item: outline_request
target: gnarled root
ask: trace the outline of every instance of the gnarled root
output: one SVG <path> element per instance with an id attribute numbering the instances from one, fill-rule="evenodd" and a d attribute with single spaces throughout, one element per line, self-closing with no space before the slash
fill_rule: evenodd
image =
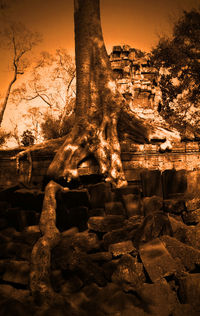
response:
<path id="1" fill-rule="evenodd" d="M 32 294 L 36 300 L 40 299 L 40 302 L 50 302 L 53 296 L 55 298 L 55 294 L 51 286 L 50 277 L 51 255 L 51 250 L 56 246 L 60 239 L 60 233 L 56 226 L 56 193 L 59 191 L 68 190 L 68 188 L 64 188 L 58 184 L 51 180 L 45 189 L 45 194 L 43 203 L 43 207 L 40 219 L 39 227 L 43 236 L 37 241 L 33 248 L 31 258 L 30 289 L 31 287 Z"/>

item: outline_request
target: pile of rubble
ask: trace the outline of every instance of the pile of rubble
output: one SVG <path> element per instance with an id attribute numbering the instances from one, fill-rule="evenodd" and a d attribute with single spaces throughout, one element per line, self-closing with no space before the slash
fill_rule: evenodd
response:
<path id="1" fill-rule="evenodd" d="M 44 192 L 34 189 L 28 189 L 16 186 L 0 192 L 0 241 L 0 305 L 1 315 L 70 315 L 79 316 L 94 315 L 98 316 L 109 315 L 127 316 L 132 315 L 156 315 L 163 316 L 200 315 L 200 199 L 185 200 L 183 195 L 177 195 L 170 199 L 163 200 L 160 196 L 144 197 L 139 186 L 130 184 L 127 188 L 114 189 L 107 183 L 98 183 L 74 190 L 59 193 L 57 197 L 57 224 L 62 236 L 59 244 L 53 249 L 51 259 L 51 281 L 55 294 L 55 299 L 51 305 L 44 305 L 39 296 L 34 301 L 31 294 L 29 284 L 29 276 L 31 265 L 31 252 L 34 244 L 41 236 L 38 224 Z"/>

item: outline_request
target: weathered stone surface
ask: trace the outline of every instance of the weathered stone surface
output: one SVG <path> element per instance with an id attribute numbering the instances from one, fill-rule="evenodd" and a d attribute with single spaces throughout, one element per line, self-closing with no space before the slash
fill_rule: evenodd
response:
<path id="1" fill-rule="evenodd" d="M 170 215 L 169 218 L 171 225 L 173 233 L 173 236 L 180 241 L 200 250 L 200 227 L 196 226 L 188 226 L 186 225 L 182 222 L 178 221 L 172 217 Z"/>
<path id="2" fill-rule="evenodd" d="M 23 302 L 27 301 L 30 295 L 30 291 L 28 290 L 17 289 L 10 285 L 6 284 L 0 284 L 0 295 L 1 299 L 3 297 L 8 299 L 9 298 L 16 299 L 18 301 Z"/>
<path id="3" fill-rule="evenodd" d="M 96 217 L 90 217 L 88 221 L 88 228 L 95 231 L 100 232 L 108 232 L 122 227 L 125 219 L 124 216 L 118 215 L 106 215 L 108 216 L 100 217 L 102 216 Z"/>
<path id="4" fill-rule="evenodd" d="M 89 209 L 88 212 L 88 217 L 99 216 L 104 216 L 105 215 L 105 211 L 104 208 L 91 208 L 93 209 Z"/>
<path id="5" fill-rule="evenodd" d="M 200 209 L 198 209 L 194 211 L 187 211 L 183 212 L 182 216 L 183 218 L 184 223 L 188 225 L 195 225 L 199 223 L 200 223 Z"/>
<path id="6" fill-rule="evenodd" d="M 160 237 L 160 239 L 163 243 L 167 249 L 170 254 L 177 263 L 179 267 L 179 271 L 187 270 L 190 271 L 194 270 L 196 268 L 196 264 L 200 266 L 200 251 L 194 248 L 183 243 L 172 237 L 168 236 L 164 236 Z"/>
<path id="7" fill-rule="evenodd" d="M 27 244 L 16 242 L 9 241 L 11 242 L 1 244 L 0 247 L 0 258 L 7 259 L 5 258 L 18 259 L 30 260 L 31 253 L 32 247 L 27 245 Z"/>
<path id="8" fill-rule="evenodd" d="M 141 215 L 141 202 L 140 197 L 139 199 L 137 195 L 130 194 L 126 194 L 128 195 L 123 195 L 123 200 L 126 210 L 127 216 L 130 217 L 136 215 Z"/>
<path id="9" fill-rule="evenodd" d="M 72 227 L 77 226 L 81 231 L 86 229 L 87 228 L 88 212 L 88 208 L 84 206 L 81 206 L 68 209 L 65 206 L 61 207 L 59 206 L 58 210 L 57 208 L 56 225 L 61 232 L 65 231 L 67 229 Z"/>
<path id="10" fill-rule="evenodd" d="M 75 208 L 82 207 L 80 206 L 90 207 L 89 197 L 88 190 L 86 189 L 83 189 L 79 190 L 75 190 L 63 191 L 59 191 L 57 195 L 57 212 L 59 213 L 60 209 L 61 211 L 63 207 L 65 209 Z"/>
<path id="11" fill-rule="evenodd" d="M 60 270 L 54 270 L 52 271 L 51 272 L 50 277 L 51 283 L 53 287 L 53 289 L 57 292 L 61 290 L 61 288 L 65 281 L 63 277 L 62 271 Z"/>
<path id="12" fill-rule="evenodd" d="M 133 237 L 133 241 L 135 245 L 138 245 L 142 243 L 147 242 L 160 236 L 165 235 L 171 235 L 172 233 L 171 225 L 167 215 L 161 211 L 162 212 L 156 212 L 150 215 L 147 215 L 139 227 L 136 231 Z"/>
<path id="13" fill-rule="evenodd" d="M 164 277 L 169 276 L 173 274 L 177 271 L 177 267 L 176 263 L 165 247 L 163 243 L 157 238 L 141 246 L 140 245 L 139 252 L 140 256 L 146 270 L 150 278 L 153 282 L 155 282 L 163 278 Z"/>
<path id="14" fill-rule="evenodd" d="M 200 274 L 198 273 L 193 273 L 195 274 L 190 274 L 179 279 L 179 295 L 181 299 L 181 302 L 184 303 L 192 305 L 197 312 L 200 313 Z"/>
<path id="15" fill-rule="evenodd" d="M 115 193 L 116 198 L 121 197 L 124 195 L 130 194 L 137 195 L 139 198 L 141 195 L 141 189 L 139 185 L 128 185 L 127 187 L 117 188 L 113 189 L 113 193 L 114 191 Z"/>
<path id="16" fill-rule="evenodd" d="M 122 256 L 117 265 L 117 267 L 115 271 L 112 276 L 112 281 L 118 284 L 126 283 L 136 288 L 142 284 L 142 282 L 145 282 L 146 278 L 144 274 L 143 265 L 137 261 L 137 259 L 128 254 Z"/>
<path id="17" fill-rule="evenodd" d="M 185 209 L 185 204 L 184 200 L 174 199 L 168 199 L 163 201 L 163 208 L 165 212 L 174 213 L 174 214 L 178 214 L 182 213 Z"/>
<path id="18" fill-rule="evenodd" d="M 143 212 L 145 216 L 151 214 L 155 212 L 161 211 L 163 207 L 163 199 L 161 197 L 157 196 L 153 196 L 149 197 L 144 197 L 142 201 Z"/>
<path id="19" fill-rule="evenodd" d="M 78 291 L 83 287 L 83 283 L 78 276 L 74 275 L 69 275 L 66 281 L 65 279 L 64 282 L 61 287 L 61 291 L 62 295 L 67 296 L 71 293 L 77 292 Z"/>
<path id="20" fill-rule="evenodd" d="M 187 211 L 191 211 L 196 210 L 200 208 L 200 198 L 194 198 L 186 201 L 186 205 Z"/>
<path id="21" fill-rule="evenodd" d="M 108 215 L 121 215 L 125 216 L 126 214 L 126 212 L 121 202 L 106 202 L 105 205 L 105 214 Z"/>
<path id="22" fill-rule="evenodd" d="M 102 183 L 104 182 L 88 186 L 88 190 L 90 195 L 90 199 L 91 207 L 94 208 L 104 208 L 104 204 L 107 202 L 112 201 L 112 198 L 113 194 L 111 190 L 111 185 L 108 183 Z"/>
<path id="23" fill-rule="evenodd" d="M 89 252 L 96 249 L 99 249 L 100 245 L 100 243 L 98 239 L 96 234 L 91 232 L 85 231 L 84 232 L 76 233 L 72 238 L 72 247 L 77 248 L 78 248 L 82 251 Z"/>
<path id="24" fill-rule="evenodd" d="M 26 210 L 34 210 L 38 212 L 41 212 L 42 208 L 42 205 L 44 196 L 44 192 L 40 191 L 42 190 L 34 189 L 28 189 L 24 188 L 22 189 L 16 190 L 13 194 L 11 198 L 12 204 Z"/>
<path id="25" fill-rule="evenodd" d="M 72 272 L 78 271 L 78 275 L 82 281 L 86 284 L 87 283 L 93 283 L 93 282 L 97 283 L 97 285 L 101 286 L 105 286 L 107 282 L 104 273 L 103 269 L 100 266 L 90 259 L 88 255 L 82 252 L 78 251 L 74 251 L 71 256 L 69 262 L 69 270 L 74 271 Z"/>
<path id="26" fill-rule="evenodd" d="M 9 224 L 11 226 L 15 228 L 19 231 L 23 231 L 26 226 L 28 226 L 37 225 L 39 221 L 39 214 L 38 214 L 34 211 L 28 210 L 24 210 L 17 207 L 18 208 L 11 208 L 7 210 L 7 212 L 6 217 Z"/>
<path id="27" fill-rule="evenodd" d="M 8 261 L 4 261 L 5 273 L 4 271 L 2 279 L 5 281 L 22 284 L 23 285 L 28 285 L 29 281 L 29 275 L 30 267 L 28 262 L 27 261 L 23 261 L 7 260 Z"/>
<path id="28" fill-rule="evenodd" d="M 120 242 L 119 243 L 111 244 L 108 249 L 112 254 L 115 257 L 122 255 L 128 254 L 131 253 L 137 253 L 137 251 L 133 245 L 132 241 L 130 240 L 126 241 Z"/>
<path id="29" fill-rule="evenodd" d="M 63 238 L 68 237 L 70 237 L 74 235 L 79 232 L 77 227 L 71 227 L 71 228 L 62 232 L 61 234 Z"/>
<path id="30" fill-rule="evenodd" d="M 186 192 L 187 188 L 187 174 L 186 170 L 181 170 L 169 169 L 171 170 L 166 170 L 162 173 L 163 185 L 163 193 L 164 199 L 168 199 L 178 193 L 182 194 Z"/>
<path id="31" fill-rule="evenodd" d="M 141 300 L 146 307 L 147 313 L 147 315 L 161 316 L 165 316 L 174 315 L 173 312 L 179 305 L 179 303 L 176 295 L 171 289 L 169 285 L 164 279 L 160 281 L 153 284 L 143 284 L 139 290 L 138 291 L 139 296 L 140 294 Z"/>
<path id="32" fill-rule="evenodd" d="M 142 188 L 143 196 L 147 197 L 154 196 L 163 196 L 162 187 L 162 183 L 161 172 L 158 170 L 149 170 L 141 173 Z"/>
<path id="33" fill-rule="evenodd" d="M 96 252 L 98 253 L 94 253 L 88 254 L 88 257 L 92 260 L 98 262 L 106 262 L 111 260 L 112 258 L 112 254 L 109 252 Z"/>
<path id="34" fill-rule="evenodd" d="M 33 316 L 34 312 L 34 309 L 31 308 L 30 303 L 29 305 L 22 303 L 19 301 L 15 299 L 11 298 L 7 299 L 6 299 L 1 302 L 0 301 L 0 306 L 1 316 L 14 315 L 22 316 L 26 316 L 32 314 Z"/>

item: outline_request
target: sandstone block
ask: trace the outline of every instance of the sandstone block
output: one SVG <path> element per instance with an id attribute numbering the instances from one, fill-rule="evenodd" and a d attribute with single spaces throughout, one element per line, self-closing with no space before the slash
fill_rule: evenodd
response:
<path id="1" fill-rule="evenodd" d="M 188 225 L 195 225 L 199 223 L 200 223 L 200 208 L 198 209 L 193 211 L 189 211 L 185 212 L 182 214 L 184 223 Z"/>
<path id="2" fill-rule="evenodd" d="M 137 195 L 130 194 L 126 194 L 128 195 L 123 195 L 123 200 L 126 210 L 127 216 L 130 217 L 134 215 L 141 215 L 141 202 L 140 197 L 139 199 Z"/>
<path id="3" fill-rule="evenodd" d="M 120 242 L 119 243 L 111 244 L 108 249 L 112 254 L 115 257 L 131 253 L 137 253 L 137 251 L 133 245 L 132 241 L 130 240 L 126 241 Z"/>
<path id="4" fill-rule="evenodd" d="M 184 303 L 192 305 L 195 309 L 196 311 L 200 313 L 200 274 L 198 273 L 193 273 L 195 274 L 190 274 L 180 279 L 179 278 L 179 283 L 180 287 L 179 288 L 179 294 L 181 298 L 181 302 Z"/>
<path id="5" fill-rule="evenodd" d="M 108 232 L 122 227 L 125 219 L 124 216 L 118 215 L 106 215 L 108 216 L 100 217 L 102 216 L 94 217 L 90 217 L 88 221 L 88 228 L 95 231 L 100 232 Z"/>
<path id="6" fill-rule="evenodd" d="M 88 186 L 88 191 L 89 191 L 91 207 L 94 208 L 104 208 L 104 204 L 109 201 L 112 201 L 113 194 L 111 190 L 111 186 L 109 183 L 105 183 L 103 182 L 97 184 Z"/>
<path id="7" fill-rule="evenodd" d="M 164 277 L 172 275 L 177 271 L 177 267 L 176 263 L 162 242 L 157 238 L 153 240 L 141 246 L 140 245 L 139 252 L 140 256 L 146 270 L 152 282 L 156 282 Z"/>
<path id="8" fill-rule="evenodd" d="M 179 271 L 188 270 L 186 271 L 191 271 L 195 269 L 196 265 L 200 266 L 200 251 L 194 248 L 183 243 L 172 237 L 168 236 L 163 236 L 159 238 L 163 243 L 172 257 L 177 263 L 179 267 Z"/>
<path id="9" fill-rule="evenodd" d="M 153 212 L 157 212 L 162 210 L 163 206 L 163 199 L 161 197 L 157 196 L 152 196 L 150 197 L 144 197 L 142 201 L 143 211 L 144 215 L 152 214 Z"/>
<path id="10" fill-rule="evenodd" d="M 106 203 L 105 204 L 105 214 L 108 215 L 121 215 L 125 216 L 126 214 L 126 212 L 121 202 L 108 202 Z"/>
<path id="11" fill-rule="evenodd" d="M 29 276 L 30 268 L 29 263 L 26 261 L 21 261 L 9 260 L 4 262 L 5 267 L 5 271 L 2 278 L 4 281 L 22 284 L 23 285 L 28 285 L 29 280 Z"/>
<path id="12" fill-rule="evenodd" d="M 198 198 L 194 198 L 186 201 L 186 205 L 187 211 L 191 211 L 196 210 L 200 208 L 200 199 Z"/>
<path id="13" fill-rule="evenodd" d="M 169 213 L 178 214 L 182 213 L 185 209 L 185 204 L 184 200 L 174 199 L 163 200 L 163 205 L 164 211 Z"/>

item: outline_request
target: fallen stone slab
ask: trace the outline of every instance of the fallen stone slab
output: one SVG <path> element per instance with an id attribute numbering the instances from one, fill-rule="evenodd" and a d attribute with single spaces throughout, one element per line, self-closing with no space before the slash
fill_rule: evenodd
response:
<path id="1" fill-rule="evenodd" d="M 84 232 L 76 233 L 76 234 L 72 236 L 72 247 L 77 248 L 78 248 L 82 251 L 86 252 L 90 252 L 90 251 L 99 249 L 100 245 L 100 243 L 96 234 L 91 232 L 85 231 Z"/>
<path id="2" fill-rule="evenodd" d="M 161 316 L 165 316 L 174 315 L 173 312 L 175 310 L 180 306 L 180 304 L 177 297 L 175 292 L 171 290 L 170 286 L 169 285 L 164 278 L 161 280 L 155 283 L 151 284 L 144 283 L 137 291 L 140 298 L 143 303 L 143 306 L 145 306 L 147 313 L 147 315 Z M 182 315 L 181 313 L 179 316 Z"/>
<path id="3" fill-rule="evenodd" d="M 112 254 L 109 252 L 98 252 L 94 253 L 88 254 L 88 256 L 92 261 L 101 262 L 107 262 L 111 260 L 112 260 Z"/>
<path id="4" fill-rule="evenodd" d="M 184 211 L 186 207 L 185 206 L 185 202 L 184 200 L 176 199 L 167 199 L 163 201 L 163 207 L 164 211 L 169 213 L 176 214 L 180 214 Z"/>
<path id="5" fill-rule="evenodd" d="M 140 197 L 139 199 L 138 195 L 128 194 L 122 196 L 124 205 L 125 205 L 127 216 L 130 217 L 134 215 L 142 215 L 142 210 Z"/>
<path id="6" fill-rule="evenodd" d="M 179 279 L 179 296 L 181 300 L 182 303 L 189 304 L 195 308 L 196 312 L 200 313 L 200 275 L 199 273 L 195 273 L 193 274 L 189 274 Z"/>
<path id="7" fill-rule="evenodd" d="M 168 236 L 164 236 L 160 237 L 160 239 L 163 243 L 172 257 L 177 263 L 179 267 L 178 271 L 180 272 L 185 270 L 190 271 L 194 270 L 196 267 L 196 265 L 200 266 L 200 251 L 194 248 L 183 243 L 172 237 Z"/>
<path id="8" fill-rule="evenodd" d="M 29 277 L 30 267 L 29 262 L 25 261 L 7 260 L 1 260 L 0 264 L 2 265 L 3 264 L 5 270 L 3 274 L 2 279 L 7 282 L 17 283 L 20 284 L 24 285 L 28 285 L 29 281 Z"/>
<path id="9" fill-rule="evenodd" d="M 153 196 L 149 197 L 144 197 L 142 200 L 142 202 L 143 212 L 145 216 L 149 214 L 151 214 L 155 212 L 161 211 L 163 208 L 163 199 L 161 197 L 157 196 Z"/>
<path id="10" fill-rule="evenodd" d="M 198 198 L 192 198 L 194 199 L 187 200 L 186 203 L 186 207 L 188 211 L 190 211 L 195 210 L 200 208 L 200 199 Z"/>
<path id="11" fill-rule="evenodd" d="M 112 201 L 114 202 L 109 202 L 105 203 L 105 214 L 108 215 L 121 215 L 125 216 L 126 214 L 126 212 L 121 202 Z"/>
<path id="12" fill-rule="evenodd" d="M 198 226 L 188 226 L 183 223 L 184 222 L 178 221 L 174 218 L 170 216 L 169 215 L 169 219 L 171 224 L 173 234 L 173 238 L 174 237 L 180 241 L 200 250 L 200 227 Z"/>
<path id="13" fill-rule="evenodd" d="M 124 216 L 118 215 L 109 215 L 102 217 L 103 216 L 91 217 L 89 218 L 88 223 L 88 228 L 95 231 L 100 232 L 107 232 L 123 227 L 124 221 L 125 220 Z"/>
<path id="14" fill-rule="evenodd" d="M 129 284 L 135 288 L 139 287 L 146 279 L 143 268 L 143 265 L 137 261 L 137 259 L 128 254 L 122 256 L 117 265 L 116 269 L 112 275 L 112 281 L 117 284 L 121 284 L 126 283 L 124 284 Z"/>
<path id="15" fill-rule="evenodd" d="M 195 225 L 199 223 L 200 223 L 200 209 L 196 209 L 198 210 L 191 211 L 187 211 L 182 214 L 183 220 L 186 225 Z"/>
<path id="16" fill-rule="evenodd" d="M 157 238 L 153 240 L 140 246 L 139 250 L 139 254 L 143 264 L 152 282 L 155 282 L 167 276 L 173 275 L 177 270 L 177 266 L 176 263 L 162 242 Z"/>
<path id="17" fill-rule="evenodd" d="M 113 193 L 111 190 L 111 186 L 109 183 L 105 183 L 104 182 L 100 183 L 88 186 L 88 189 L 90 197 L 90 203 L 92 208 L 104 208 L 104 205 L 105 203 L 113 200 Z"/>
<path id="18" fill-rule="evenodd" d="M 108 249 L 110 253 L 111 252 L 114 257 L 116 257 L 127 254 L 131 253 L 135 253 L 136 255 L 137 251 L 135 247 L 134 248 L 132 241 L 130 240 L 126 240 L 128 241 L 123 241 L 118 243 L 112 244 L 111 244 Z"/>

